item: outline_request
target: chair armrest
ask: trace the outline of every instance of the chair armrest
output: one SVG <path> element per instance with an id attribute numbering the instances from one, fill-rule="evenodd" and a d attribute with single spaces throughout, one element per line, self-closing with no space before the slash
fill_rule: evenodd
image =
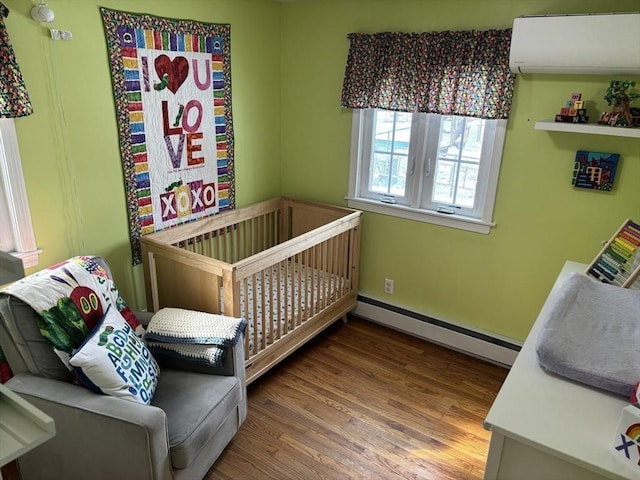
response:
<path id="1" fill-rule="evenodd" d="M 56 432 L 54 437 L 20 458 L 19 463 L 23 478 L 81 478 L 90 472 L 93 479 L 99 471 L 104 470 L 103 478 L 172 479 L 169 450 L 166 415 L 161 409 L 114 397 L 94 393 L 83 387 L 24 373 L 16 375 L 4 385 L 54 419 Z M 106 461 L 103 469 L 94 464 L 95 458 L 102 458 Z M 69 452 L 78 452 L 71 456 Z"/>
<path id="2" fill-rule="evenodd" d="M 156 359 L 162 368 L 171 368 L 196 372 L 214 375 L 235 376 L 239 379 L 243 388 L 243 398 L 240 404 L 239 412 L 240 414 L 240 425 L 246 420 L 247 409 L 246 374 L 245 363 L 245 350 L 244 346 L 245 338 L 245 332 L 243 332 L 234 346 L 226 348 L 222 366 L 215 367 L 173 357 L 156 355 Z M 146 328 L 155 312 L 141 311 L 134 311 L 135 315 L 141 323 Z"/>
<path id="3" fill-rule="evenodd" d="M 160 355 L 155 356 L 162 370 L 167 368 L 197 372 L 213 375 L 232 376 L 236 376 L 242 386 L 242 398 L 239 409 L 240 419 L 240 425 L 246 420 L 247 410 L 246 371 L 245 366 L 244 332 L 233 347 L 226 347 L 222 366 L 216 367 L 170 356 Z"/>
<path id="4" fill-rule="evenodd" d="M 191 371 L 213 375 L 236 376 L 244 383 L 246 378 L 245 370 L 244 337 L 244 333 L 233 347 L 224 347 L 223 365 L 217 367 L 211 365 L 167 355 L 154 355 L 161 367 L 172 368 Z"/>

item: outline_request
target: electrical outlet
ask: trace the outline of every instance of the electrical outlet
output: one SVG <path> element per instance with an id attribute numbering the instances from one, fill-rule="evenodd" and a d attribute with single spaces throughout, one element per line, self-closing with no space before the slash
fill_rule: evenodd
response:
<path id="1" fill-rule="evenodd" d="M 385 279 L 384 282 L 384 289 L 385 293 L 389 294 L 393 294 L 394 284 L 394 280 L 390 279 Z"/>

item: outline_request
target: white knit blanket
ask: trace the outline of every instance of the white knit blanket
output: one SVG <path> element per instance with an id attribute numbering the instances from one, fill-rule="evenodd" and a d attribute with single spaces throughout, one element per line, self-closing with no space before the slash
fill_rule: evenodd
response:
<path id="1" fill-rule="evenodd" d="M 215 366 L 222 366 L 226 347 L 235 345 L 246 327 L 245 319 L 176 308 L 164 308 L 155 313 L 150 321 L 144 338 L 148 348 L 154 355 L 166 355 Z"/>
<path id="2" fill-rule="evenodd" d="M 147 328 L 144 340 L 184 344 L 197 344 L 227 346 L 235 345 L 247 325 L 245 319 L 176 308 L 163 308 L 153 315 Z"/>

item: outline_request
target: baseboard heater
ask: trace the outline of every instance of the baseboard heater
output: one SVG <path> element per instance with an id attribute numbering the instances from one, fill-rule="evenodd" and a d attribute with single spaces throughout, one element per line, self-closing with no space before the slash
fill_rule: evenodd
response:
<path id="1" fill-rule="evenodd" d="M 521 344 L 514 340 L 504 338 L 437 319 L 400 307 L 367 297 L 359 295 L 356 308 L 352 313 L 360 317 L 444 346 L 503 366 L 511 366 L 521 348 Z"/>

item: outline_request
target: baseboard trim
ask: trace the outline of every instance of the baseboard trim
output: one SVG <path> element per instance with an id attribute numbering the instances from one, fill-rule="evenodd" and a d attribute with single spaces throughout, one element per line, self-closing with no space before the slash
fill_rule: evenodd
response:
<path id="1" fill-rule="evenodd" d="M 371 298 L 359 295 L 356 308 L 352 313 L 363 318 L 447 347 L 503 366 L 512 366 L 522 344 L 514 340 L 502 337 L 437 319 L 400 307 Z"/>

